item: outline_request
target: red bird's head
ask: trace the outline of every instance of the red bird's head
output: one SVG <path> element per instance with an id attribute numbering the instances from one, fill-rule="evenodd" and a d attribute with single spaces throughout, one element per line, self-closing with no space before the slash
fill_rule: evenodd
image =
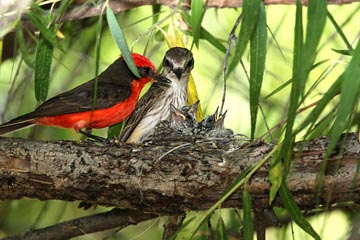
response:
<path id="1" fill-rule="evenodd" d="M 142 55 L 137 53 L 132 53 L 132 55 L 134 62 L 138 69 L 139 73 L 141 77 L 140 79 L 136 79 L 133 83 L 133 85 L 137 85 L 139 89 L 142 89 L 144 85 L 150 82 L 156 81 L 163 84 L 167 85 L 171 83 L 171 81 L 166 78 L 159 75 L 154 65 L 149 59 Z"/>

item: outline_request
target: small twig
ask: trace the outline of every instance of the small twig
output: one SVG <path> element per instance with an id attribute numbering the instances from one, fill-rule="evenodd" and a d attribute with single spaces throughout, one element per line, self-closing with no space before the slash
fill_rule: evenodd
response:
<path id="1" fill-rule="evenodd" d="M 222 115 L 225 101 L 226 93 L 226 74 L 228 63 L 228 59 L 229 61 L 231 46 L 233 40 L 236 45 L 236 39 L 235 32 L 239 24 L 242 17 L 242 15 L 241 13 L 235 22 L 235 23 L 229 35 L 229 37 L 227 43 L 226 52 L 223 65 L 222 77 L 223 79 L 223 89 L 222 102 L 220 110 L 220 115 Z"/>
<path id="2" fill-rule="evenodd" d="M 180 145 L 179 145 L 173 148 L 166 152 L 162 155 L 156 160 L 154 161 L 154 165 L 155 165 L 162 159 L 169 154 L 173 152 L 174 152 L 174 151 L 186 146 L 191 145 L 191 143 L 185 143 Z"/>

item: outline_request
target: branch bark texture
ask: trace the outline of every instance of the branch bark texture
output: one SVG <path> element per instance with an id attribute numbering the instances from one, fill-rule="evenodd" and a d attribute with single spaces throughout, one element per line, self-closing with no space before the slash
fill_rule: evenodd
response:
<path id="1" fill-rule="evenodd" d="M 219 139 L 205 140 L 183 139 L 164 141 L 155 144 L 139 145 L 123 144 L 99 145 L 93 142 L 54 141 L 43 142 L 20 139 L 0 138 L 0 200 L 29 197 L 43 200 L 58 199 L 71 201 L 80 200 L 90 203 L 165 214 L 179 213 L 189 210 L 204 210 L 213 205 L 222 195 L 240 173 L 260 160 L 274 147 L 263 142 L 248 146 L 238 139 Z M 359 161 L 360 143 L 356 134 L 349 134 L 339 146 L 339 153 L 328 158 L 325 174 L 322 180 L 323 187 L 318 200 L 315 196 L 319 182 L 318 173 L 321 167 L 328 142 L 326 137 L 307 142 L 298 142 L 295 147 L 291 172 L 288 178 L 288 185 L 300 207 L 304 209 L 312 208 L 319 203 L 335 203 L 349 201 L 360 203 L 360 181 L 356 170 Z M 270 185 L 268 178 L 269 162 L 261 167 L 253 177 L 247 187 L 251 194 L 254 208 L 266 208 L 268 204 L 268 196 Z M 222 207 L 241 207 L 241 190 L 231 196 Z M 280 198 L 275 198 L 275 205 L 281 205 Z"/>

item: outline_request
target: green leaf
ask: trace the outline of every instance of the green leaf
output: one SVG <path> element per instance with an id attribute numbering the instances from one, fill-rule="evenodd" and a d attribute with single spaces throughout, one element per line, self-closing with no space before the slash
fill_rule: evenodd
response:
<path id="1" fill-rule="evenodd" d="M 109 127 L 108 132 L 108 139 L 118 138 L 119 137 L 124 124 L 124 122 L 122 122 L 120 123 Z"/>
<path id="2" fill-rule="evenodd" d="M 257 25 L 253 35 L 252 36 L 250 42 L 250 89 L 250 104 L 251 126 L 251 138 L 253 141 L 255 133 L 257 116 L 260 95 L 263 79 L 265 68 L 266 46 L 267 39 L 267 35 L 266 14 L 264 5 L 261 1 L 260 5 L 260 9 L 259 20 L 257 21 Z"/>
<path id="3" fill-rule="evenodd" d="M 199 47 L 199 42 L 201 26 L 202 18 L 203 10 L 204 12 L 202 0 L 192 0 L 191 3 L 191 24 L 194 42 L 197 48 Z"/>
<path id="4" fill-rule="evenodd" d="M 301 1 L 297 0 L 296 7 L 296 14 L 295 35 L 294 48 L 293 73 L 292 80 L 293 80 L 290 97 L 289 111 L 288 111 L 285 135 L 283 146 L 278 157 L 284 159 L 284 173 L 286 176 L 290 168 L 290 164 L 292 153 L 292 147 L 296 134 L 294 134 L 293 129 L 297 111 L 300 101 L 299 100 L 301 96 L 303 96 L 305 84 L 311 69 L 316 55 L 316 50 L 320 40 L 321 35 L 325 26 L 327 9 L 326 8 L 327 0 L 308 0 L 308 14 L 307 12 L 308 19 L 307 24 L 306 39 L 304 44 L 302 44 L 303 35 L 302 28 L 302 10 Z"/>
<path id="5" fill-rule="evenodd" d="M 216 208 L 217 208 L 229 197 L 242 185 L 262 166 L 273 154 L 277 148 L 275 147 L 272 151 L 267 154 L 263 159 L 258 162 L 253 166 L 247 168 L 243 171 L 241 173 L 226 191 L 220 199 L 209 209 L 200 217 L 196 218 L 193 224 L 194 227 L 190 230 L 189 231 L 186 239 L 190 239 L 193 237 L 200 227 L 204 222 Z"/>
<path id="6" fill-rule="evenodd" d="M 334 122 L 335 117 L 335 113 L 336 112 L 332 111 L 326 116 L 319 120 L 317 124 L 314 124 L 313 128 L 308 132 L 310 133 L 306 134 L 306 139 L 313 139 L 322 136 L 328 135 L 329 129 L 333 122 Z"/>
<path id="7" fill-rule="evenodd" d="M 130 51 L 127 44 L 125 37 L 121 28 L 118 23 L 116 18 L 113 12 L 109 6 L 108 5 L 106 12 L 107 21 L 109 26 L 110 31 L 117 45 L 120 50 L 125 61 L 127 65 L 131 71 L 136 77 L 140 78 L 140 75 L 131 55 Z"/>
<path id="8" fill-rule="evenodd" d="M 271 204 L 277 195 L 277 193 L 282 183 L 283 179 L 282 174 L 282 167 L 283 169 L 282 163 L 278 157 L 279 151 L 276 151 L 273 156 L 270 163 L 269 170 L 269 180 L 271 184 L 269 196 L 269 205 L 271 205 Z"/>
<path id="9" fill-rule="evenodd" d="M 196 217 L 197 216 L 193 216 L 188 218 L 181 226 L 172 236 L 170 236 L 168 240 L 183 239 L 185 238 L 181 236 L 186 235 L 187 231 L 187 229 L 191 229 L 191 225 L 193 221 Z M 187 214 L 188 216 L 188 211 Z"/>
<path id="10" fill-rule="evenodd" d="M 242 14 L 243 16 L 241 24 L 241 28 L 237 39 L 235 52 L 232 60 L 229 66 L 227 74 L 228 76 L 232 72 L 240 61 L 247 45 L 256 26 L 259 18 L 260 10 L 259 5 L 260 7 L 261 0 L 244 0 L 242 7 Z"/>
<path id="11" fill-rule="evenodd" d="M 355 48 L 353 56 L 349 64 L 342 77 L 341 94 L 338 110 L 336 113 L 336 118 L 331 130 L 330 136 L 330 140 L 326 154 L 326 157 L 330 155 L 334 149 L 341 135 L 348 127 L 349 121 L 353 112 L 359 101 L 360 89 L 360 43 L 359 41 L 356 48 Z"/>
<path id="12" fill-rule="evenodd" d="M 218 216 L 218 219 L 216 227 L 216 238 L 214 239 L 220 240 L 224 240 L 228 239 L 227 236 L 226 232 L 226 228 L 223 220 L 221 216 Z"/>
<path id="13" fill-rule="evenodd" d="M 57 39 L 55 31 L 54 32 L 55 29 L 52 24 L 52 26 L 48 28 L 49 23 L 49 19 L 48 19 L 44 17 L 40 14 L 33 12 L 29 11 L 28 13 L 27 11 L 27 15 L 31 21 L 37 28 L 40 32 L 43 37 L 55 47 L 61 50 L 62 51 L 64 51 L 61 45 Z"/>
<path id="14" fill-rule="evenodd" d="M 325 93 L 316 106 L 307 117 L 299 127 L 294 132 L 295 135 L 304 129 L 310 124 L 315 123 L 318 118 L 322 112 L 328 105 L 331 100 L 336 96 L 338 95 L 342 80 L 342 76 L 340 76 L 331 86 Z"/>
<path id="15" fill-rule="evenodd" d="M 254 236 L 254 232 L 253 228 L 251 211 L 252 209 L 251 203 L 251 199 L 250 195 L 245 187 L 243 191 L 242 199 L 243 205 L 243 211 L 244 235 L 244 239 L 247 240 L 252 240 Z"/>
<path id="16" fill-rule="evenodd" d="M 32 68 L 34 68 L 34 64 L 32 60 L 29 55 L 28 49 L 26 46 L 25 39 L 23 34 L 23 30 L 21 21 L 19 21 L 16 26 L 16 36 L 18 40 L 20 52 L 21 52 L 22 58 L 27 65 Z"/>
<path id="17" fill-rule="evenodd" d="M 206 28 L 201 27 L 200 38 L 206 40 L 212 45 L 220 51 L 224 53 L 226 52 L 226 49 L 222 43 L 209 32 L 205 29 Z"/>
<path id="18" fill-rule="evenodd" d="M 347 50 L 347 51 L 352 52 L 353 50 L 352 46 L 346 37 L 342 30 L 342 29 L 337 23 L 335 19 L 329 11 L 327 11 L 327 16 L 328 18 L 331 22 L 335 28 L 337 32 L 340 36 L 341 38 L 344 42 L 348 49 Z"/>
<path id="19" fill-rule="evenodd" d="M 288 112 L 285 136 L 280 153 L 276 157 L 275 162 L 282 161 L 280 160 L 284 159 L 284 172 L 286 176 L 290 168 L 290 164 L 292 148 L 295 137 L 293 134 L 293 127 L 296 115 L 298 104 L 298 100 L 300 95 L 302 91 L 300 87 L 305 85 L 300 82 L 304 81 L 300 76 L 301 69 L 302 65 L 301 55 L 303 48 L 303 40 L 302 9 L 301 0 L 296 0 L 296 9 L 295 32 L 294 44 L 293 59 L 293 69 L 292 84 L 290 96 L 290 103 Z"/>
<path id="20" fill-rule="evenodd" d="M 95 107 L 96 102 L 97 98 L 97 93 L 98 81 L 99 71 L 100 57 L 101 35 L 103 23 L 103 16 L 101 13 L 98 17 L 98 21 L 96 27 L 96 31 L 95 54 L 95 77 L 93 94 L 92 109 L 96 108 Z"/>
<path id="21" fill-rule="evenodd" d="M 161 8 L 161 4 L 156 4 L 152 5 L 152 18 L 153 24 L 156 24 L 158 22 L 159 18 L 159 16 Z"/>
<path id="22" fill-rule="evenodd" d="M 318 235 L 306 219 L 298 207 L 291 194 L 285 182 L 284 181 L 279 190 L 279 193 L 283 203 L 286 209 L 290 215 L 293 221 L 306 232 L 310 235 L 315 239 L 317 240 L 321 240 L 320 236 Z"/>
<path id="23" fill-rule="evenodd" d="M 37 45 L 35 61 L 35 94 L 37 101 L 45 101 L 47 97 L 48 92 L 49 82 L 51 67 L 52 60 L 53 46 L 50 42 L 45 39 L 41 33 L 38 39 L 37 44 Z"/>
<path id="24" fill-rule="evenodd" d="M 226 52 L 226 49 L 224 45 L 208 31 L 205 28 L 201 27 L 200 34 L 200 38 L 205 40 L 207 41 L 220 51 L 224 53 Z M 191 18 L 187 11 L 182 11 L 182 16 L 187 24 L 191 25 Z M 190 31 L 185 31 L 185 34 L 189 35 L 193 35 L 193 33 L 188 32 Z"/>
<path id="25" fill-rule="evenodd" d="M 333 50 L 333 51 L 342 55 L 351 56 L 353 55 L 353 50 L 344 50 L 332 49 L 334 48 L 330 49 Z"/>

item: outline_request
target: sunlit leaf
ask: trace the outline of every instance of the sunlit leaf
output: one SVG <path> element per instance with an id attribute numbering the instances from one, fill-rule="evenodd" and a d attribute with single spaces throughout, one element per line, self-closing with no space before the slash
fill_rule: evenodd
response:
<path id="1" fill-rule="evenodd" d="M 277 195 L 277 193 L 282 183 L 283 178 L 282 175 L 283 174 L 282 171 L 283 167 L 282 164 L 281 159 L 278 158 L 279 151 L 276 151 L 273 156 L 270 163 L 269 170 L 269 180 L 271 184 L 269 196 L 269 205 L 271 205 L 271 204 Z"/>
<path id="2" fill-rule="evenodd" d="M 30 58 L 29 54 L 29 50 L 26 46 L 24 37 L 23 33 L 22 24 L 21 22 L 18 22 L 16 28 L 16 35 L 18 40 L 19 46 L 20 51 L 22 55 L 22 57 L 24 61 L 29 67 L 33 68 L 34 66 L 33 60 Z"/>
<path id="3" fill-rule="evenodd" d="M 244 229 L 243 227 L 244 235 L 244 239 L 247 240 L 252 240 L 253 238 L 254 232 L 253 228 L 251 210 L 252 212 L 251 199 L 250 195 L 245 187 L 243 191 L 242 197 L 243 207 L 243 221 Z"/>
<path id="4" fill-rule="evenodd" d="M 194 42 L 197 48 L 199 47 L 200 30 L 202 19 L 202 15 L 204 10 L 203 8 L 203 4 L 202 0 L 192 0 L 191 3 L 191 24 Z"/>
<path id="5" fill-rule="evenodd" d="M 242 7 L 242 16 L 243 14 L 240 31 L 237 40 L 236 47 L 234 56 L 229 66 L 227 74 L 228 75 L 233 71 L 238 64 L 239 64 L 246 47 L 257 24 L 259 17 L 260 11 L 260 7 L 261 0 L 244 0 Z"/>
<path id="6" fill-rule="evenodd" d="M 359 41 L 355 50 L 352 58 L 349 64 L 342 77 L 341 94 L 338 110 L 336 113 L 336 118 L 331 130 L 330 136 L 330 140 L 326 154 L 328 156 L 332 153 L 341 135 L 348 127 L 349 121 L 353 112 L 355 108 L 356 104 L 358 104 L 360 92 L 360 43 Z"/>
<path id="7" fill-rule="evenodd" d="M 260 8 L 259 20 L 257 21 L 257 25 L 253 34 L 250 41 L 250 94 L 250 104 L 251 126 L 251 139 L 254 139 L 256 124 L 259 101 L 262 84 L 265 67 L 266 48 L 267 36 L 266 17 L 265 8 L 262 2 Z"/>
<path id="8" fill-rule="evenodd" d="M 333 51 L 342 55 L 351 56 L 353 55 L 353 50 L 344 50 L 332 49 L 334 48 L 330 49 L 333 50 Z"/>
<path id="9" fill-rule="evenodd" d="M 226 52 L 226 49 L 224 45 L 215 37 L 207 30 L 204 27 L 200 26 L 201 30 L 200 31 L 200 39 L 206 40 L 207 41 L 220 51 L 224 53 Z M 182 13 L 183 20 L 184 19 L 187 24 L 190 24 L 190 18 L 191 18 L 188 12 L 184 11 Z M 193 36 L 193 33 L 189 31 L 187 31 L 184 33 L 190 35 L 192 34 Z"/>
<path id="10" fill-rule="evenodd" d="M 227 237 L 225 224 L 221 216 L 218 216 L 218 219 L 216 227 L 216 238 L 214 239 L 220 240 L 224 240 L 228 239 Z"/>
<path id="11" fill-rule="evenodd" d="M 98 18 L 98 20 L 96 28 L 96 33 L 95 52 L 95 73 L 94 71 L 95 77 L 93 95 L 94 95 L 92 103 L 92 109 L 96 108 L 95 107 L 96 102 L 97 98 L 98 78 L 99 74 L 100 53 L 101 40 L 101 36 L 103 21 L 103 17 L 101 13 Z"/>
<path id="12" fill-rule="evenodd" d="M 332 84 L 330 88 L 326 91 L 324 95 L 320 100 L 316 106 L 306 118 L 295 131 L 294 134 L 298 133 L 304 129 L 310 124 L 315 123 L 318 118 L 323 111 L 328 105 L 333 98 L 338 95 L 342 80 L 342 76 L 340 76 L 338 80 Z"/>
<path id="13" fill-rule="evenodd" d="M 140 78 L 140 75 L 131 55 L 129 48 L 122 30 L 113 12 L 110 7 L 107 7 L 106 12 L 107 21 L 109 26 L 110 31 L 112 34 L 113 38 L 121 52 L 124 59 L 127 65 L 131 71 L 135 76 Z"/>
<path id="14" fill-rule="evenodd" d="M 353 50 L 352 46 L 346 37 L 342 30 L 342 29 L 337 23 L 335 19 L 332 14 L 328 11 L 327 12 L 327 16 L 328 18 L 335 28 L 337 32 L 340 36 L 341 38 L 344 42 L 348 49 L 347 50 L 347 51 L 352 52 Z"/>
<path id="15" fill-rule="evenodd" d="M 52 24 L 52 27 L 48 27 L 48 26 L 50 19 L 46 18 L 40 14 L 33 12 L 29 11 L 28 13 L 27 11 L 27 15 L 31 21 L 37 28 L 45 39 L 49 42 L 55 47 L 61 50 L 62 51 L 64 51 L 61 45 L 56 36 L 55 28 L 54 28 Z"/>
<path id="16" fill-rule="evenodd" d="M 285 182 L 280 186 L 279 193 L 283 203 L 286 209 L 294 222 L 306 232 L 310 235 L 315 239 L 317 240 L 321 240 L 320 236 L 318 235 L 306 219 L 298 207 L 291 194 Z"/>
<path id="17" fill-rule="evenodd" d="M 156 4 L 152 5 L 152 16 L 153 24 L 156 24 L 158 22 L 159 18 L 159 16 L 161 8 L 161 4 Z"/>
<path id="18" fill-rule="evenodd" d="M 35 94 L 37 101 L 45 101 L 47 97 L 48 92 L 49 82 L 51 67 L 52 60 L 53 46 L 50 42 L 45 39 L 41 33 L 38 39 L 37 44 L 37 45 L 35 61 Z"/>

